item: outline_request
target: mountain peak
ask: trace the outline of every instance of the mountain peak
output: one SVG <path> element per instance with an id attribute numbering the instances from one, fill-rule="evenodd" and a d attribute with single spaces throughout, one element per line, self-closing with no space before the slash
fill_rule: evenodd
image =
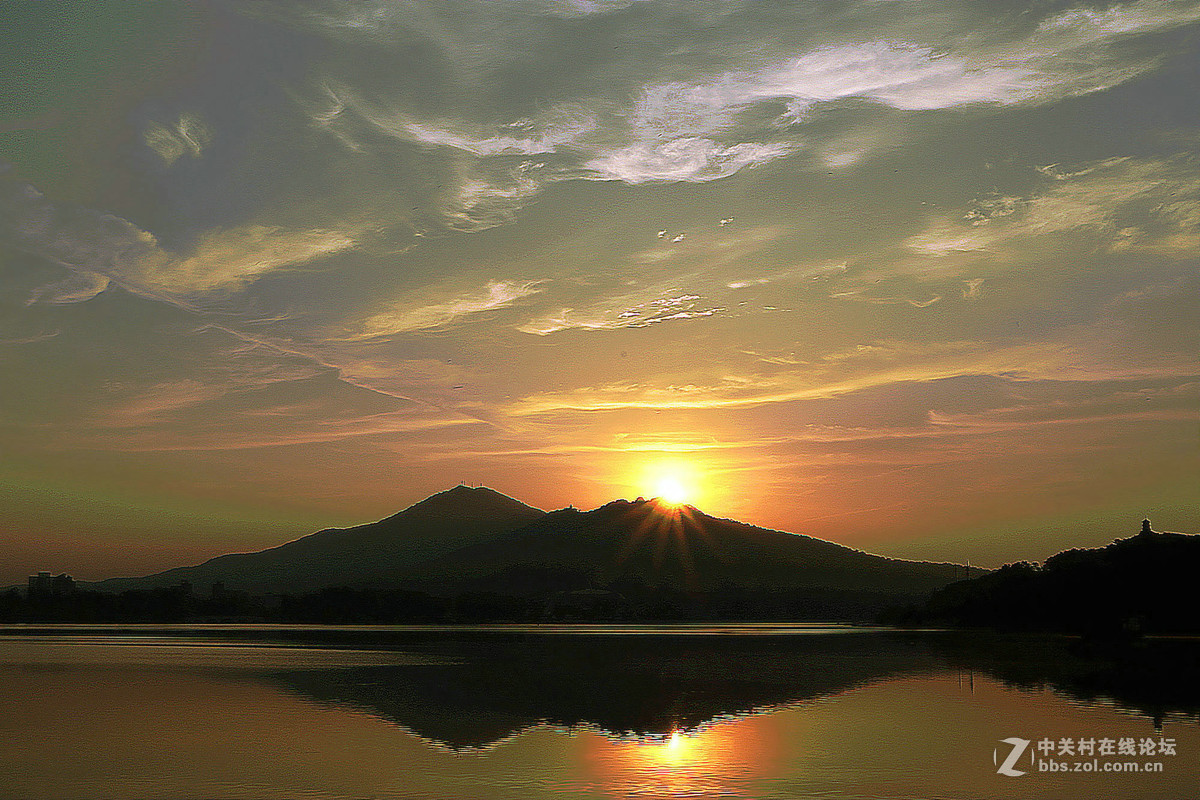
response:
<path id="1" fill-rule="evenodd" d="M 448 552 L 494 538 L 504 537 L 544 516 L 545 512 L 489 488 L 459 485 L 433 495 L 385 519 L 345 529 L 327 529 L 260 552 L 224 555 L 192 567 L 183 567 L 143 578 L 117 579 L 108 586 L 115 589 L 155 585 L 175 585 L 183 579 L 201 586 L 217 582 L 257 591 L 308 592 L 335 585 L 392 585 L 417 570 L 417 565 Z"/>
<path id="2" fill-rule="evenodd" d="M 451 488 L 437 493 L 425 499 L 422 503 L 438 498 L 453 498 L 457 499 L 466 498 L 505 498 L 510 500 L 514 499 L 486 486 L 472 486 L 461 483 Z"/>
<path id="3" fill-rule="evenodd" d="M 539 511 L 509 496 L 487 487 L 481 486 L 475 487 L 461 484 L 434 494 L 416 503 L 393 516 L 393 518 L 435 515 L 450 518 L 485 518 L 493 515 L 532 512 L 538 513 Z"/>
<path id="4" fill-rule="evenodd" d="M 471 486 L 464 483 L 461 483 L 449 489 L 438 493 L 430 497 L 441 495 L 456 496 L 465 496 L 493 494 L 497 495 L 501 494 L 488 487 L 482 486 Z"/>

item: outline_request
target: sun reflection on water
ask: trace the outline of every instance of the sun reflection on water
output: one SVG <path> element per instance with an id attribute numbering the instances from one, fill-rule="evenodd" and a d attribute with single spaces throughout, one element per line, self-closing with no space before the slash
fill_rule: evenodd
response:
<path id="1" fill-rule="evenodd" d="M 596 736 L 589 754 L 595 777 L 600 787 L 613 797 L 673 797 L 719 796 L 735 793 L 753 779 L 768 774 L 775 759 L 777 730 L 769 714 L 760 717 L 729 720 L 690 730 L 676 729 L 668 735 L 630 739 L 614 739 Z"/>

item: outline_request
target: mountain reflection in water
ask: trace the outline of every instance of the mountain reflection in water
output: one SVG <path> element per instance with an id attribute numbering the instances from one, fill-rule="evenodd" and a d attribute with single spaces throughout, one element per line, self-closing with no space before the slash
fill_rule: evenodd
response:
<path id="1" fill-rule="evenodd" d="M 771 626 L 716 629 L 458 629 L 183 626 L 62 630 L 0 627 L 0 794 L 32 800 L 100 796 L 123 800 L 169 797 L 241 800 L 297 797 L 492 800 L 631 798 L 951 798 L 1120 800 L 1193 797 L 1198 783 L 1197 642 L 1183 640 L 1097 645 L 1067 639 Z M 1039 774 L 1026 757 L 1020 779 L 997 774 L 993 755 L 1005 738 L 1161 737 L 1178 744 L 1159 774 Z"/>
<path id="2" fill-rule="evenodd" d="M 1107 647 L 1054 637 L 1003 637 L 963 634 L 873 632 L 823 636 L 597 636 L 475 635 L 425 641 L 416 646 L 432 657 L 424 663 L 276 672 L 271 680 L 321 702 L 349 705 L 398 723 L 426 740 L 457 750 L 485 748 L 537 725 L 593 729 L 624 740 L 643 740 L 646 750 L 631 749 L 639 757 L 680 755 L 708 744 L 695 737 L 709 723 L 841 694 L 853 688 L 902 677 L 956 671 L 968 677 L 979 672 L 1017 689 L 1048 688 L 1080 702 L 1106 701 L 1150 717 L 1158 726 L 1167 714 L 1197 715 L 1200 710 L 1200 641 L 1166 640 Z"/>

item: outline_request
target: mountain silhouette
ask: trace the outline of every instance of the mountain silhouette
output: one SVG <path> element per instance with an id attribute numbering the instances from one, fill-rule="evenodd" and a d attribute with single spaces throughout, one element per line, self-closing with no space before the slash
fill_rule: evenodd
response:
<path id="1" fill-rule="evenodd" d="M 434 495 L 383 520 L 346 529 L 327 529 L 261 552 L 222 555 L 196 566 L 177 568 L 142 578 L 111 579 L 94 584 L 92 588 L 108 591 L 178 585 L 185 580 L 202 589 L 221 582 L 231 589 L 258 592 L 308 593 L 328 586 L 348 585 L 372 587 L 393 585 L 409 575 L 418 565 L 441 554 L 492 538 L 503 537 L 543 516 L 545 512 L 488 488 L 461 485 Z"/>
<path id="2" fill-rule="evenodd" d="M 923 594 L 964 576 L 962 566 L 888 559 L 804 535 L 781 532 L 710 516 L 690 506 L 675 506 L 655 500 L 617 500 L 589 512 L 572 509 L 551 512 L 507 537 L 488 540 L 433 558 L 423 569 L 427 585 L 457 583 L 474 591 L 520 594 L 553 589 L 575 591 L 605 587 L 620 591 L 636 587 L 705 593 L 735 588 L 780 592 L 803 588 L 823 590 Z"/>
<path id="3" fill-rule="evenodd" d="M 176 586 L 187 581 L 201 591 L 218 582 L 228 590 L 298 595 L 336 586 L 367 590 L 403 590 L 450 598 L 467 595 L 518 597 L 559 617 L 714 615 L 748 619 L 760 614 L 816 618 L 861 617 L 890 604 L 917 598 L 964 576 L 961 565 L 891 560 L 811 537 L 766 529 L 704 514 L 691 506 L 677 506 L 654 500 L 617 500 L 586 513 L 572 508 L 546 513 L 490 489 L 459 486 L 434 495 L 382 521 L 346 529 L 328 529 L 262 552 L 224 555 L 195 566 L 174 569 L 141 578 L 108 579 L 91 587 L 104 591 Z"/>

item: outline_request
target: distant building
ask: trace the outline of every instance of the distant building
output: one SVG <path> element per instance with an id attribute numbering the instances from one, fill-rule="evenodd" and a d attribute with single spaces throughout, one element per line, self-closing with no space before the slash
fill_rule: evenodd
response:
<path id="1" fill-rule="evenodd" d="M 1151 527 L 1151 523 L 1149 519 L 1143 519 L 1142 525 L 1141 534 L 1153 534 L 1154 532 Z"/>
<path id="2" fill-rule="evenodd" d="M 73 594 L 76 587 L 74 579 L 70 575 L 62 574 L 54 576 L 49 572 L 43 571 L 28 578 L 28 596 L 33 598 L 67 596 Z"/>

